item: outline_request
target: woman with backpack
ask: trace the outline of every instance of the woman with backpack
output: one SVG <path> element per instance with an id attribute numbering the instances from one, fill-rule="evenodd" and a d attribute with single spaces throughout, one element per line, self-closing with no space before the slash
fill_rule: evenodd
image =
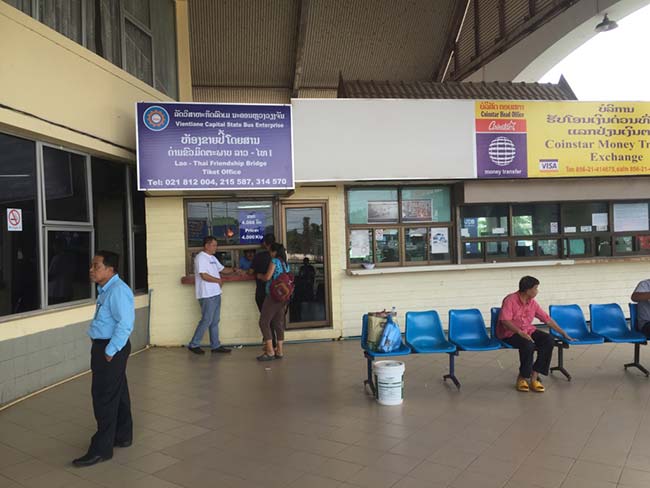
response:
<path id="1" fill-rule="evenodd" d="M 259 273 L 256 278 L 266 282 L 266 296 L 262 306 L 259 324 L 264 339 L 264 353 L 257 357 L 257 361 L 268 361 L 283 358 L 283 348 L 286 308 L 291 297 L 293 282 L 289 266 L 286 261 L 286 252 L 284 246 L 279 243 L 273 243 L 270 248 L 271 262 L 266 273 Z M 277 348 L 273 348 L 273 337 L 272 330 L 276 332 Z"/>

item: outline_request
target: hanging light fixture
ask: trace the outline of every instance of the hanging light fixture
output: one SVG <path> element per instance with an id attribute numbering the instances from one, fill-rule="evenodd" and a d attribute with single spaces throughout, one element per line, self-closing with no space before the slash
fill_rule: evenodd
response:
<path id="1" fill-rule="evenodd" d="M 601 22 L 595 27 L 595 31 L 599 33 L 604 32 L 610 31 L 616 29 L 618 26 L 617 22 L 609 19 L 607 14 L 605 14 L 602 22 Z"/>

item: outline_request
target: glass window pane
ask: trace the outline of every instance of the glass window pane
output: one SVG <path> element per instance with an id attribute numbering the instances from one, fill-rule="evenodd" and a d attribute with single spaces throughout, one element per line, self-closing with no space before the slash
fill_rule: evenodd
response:
<path id="1" fill-rule="evenodd" d="M 3 222 L 0 228 L 0 316 L 38 309 L 40 305 L 38 262 L 39 249 L 36 208 L 36 167 L 35 144 L 31 141 L 0 134 L 0 213 Z M 14 219 L 20 218 L 22 225 L 22 231 L 8 231 L 8 209 L 16 209 L 12 214 Z"/>
<path id="2" fill-rule="evenodd" d="M 612 256 L 612 250 L 611 241 L 609 237 L 604 238 L 600 237 L 596 237 L 596 252 L 597 256 Z"/>
<path id="3" fill-rule="evenodd" d="M 351 264 L 372 263 L 373 261 L 372 230 L 368 229 L 356 229 L 350 231 L 349 252 L 349 259 Z"/>
<path id="4" fill-rule="evenodd" d="M 82 43 L 82 8 L 81 6 L 82 0 L 39 0 L 40 19 L 42 23 L 80 44 Z"/>
<path id="5" fill-rule="evenodd" d="M 145 232 L 136 232 L 134 235 L 134 254 L 135 276 L 135 290 L 147 290 L 147 261 L 146 238 Z"/>
<path id="6" fill-rule="evenodd" d="M 32 7 L 31 9 L 32 0 L 3 0 L 6 2 L 10 5 L 11 5 L 20 10 L 24 13 L 28 15 L 32 15 Z"/>
<path id="7" fill-rule="evenodd" d="M 348 216 L 350 224 L 385 223 L 394 223 L 398 222 L 398 200 L 397 189 L 359 189 L 348 191 Z"/>
<path id="8" fill-rule="evenodd" d="M 559 205 L 553 204 L 522 204 L 518 205 L 513 205 L 513 235 L 517 236 L 536 235 L 545 235 L 558 233 L 560 216 Z"/>
<path id="9" fill-rule="evenodd" d="M 619 254 L 626 253 L 630 253 L 634 251 L 633 242 L 633 236 L 617 236 L 615 239 L 615 243 L 616 253 Z"/>
<path id="10" fill-rule="evenodd" d="M 559 256 L 558 241 L 556 240 L 537 240 L 538 252 L 538 256 L 548 256 L 555 257 Z"/>
<path id="11" fill-rule="evenodd" d="M 234 265 L 234 258 L 233 256 L 234 252 L 232 251 L 216 251 L 215 256 L 223 266 L 228 267 L 233 267 Z"/>
<path id="12" fill-rule="evenodd" d="M 122 3 L 126 12 L 127 12 L 144 25 L 148 27 L 151 25 L 150 18 L 150 4 L 149 0 L 122 0 Z M 161 0 L 156 0 L 156 8 L 158 8 L 158 3 L 163 3 L 159 1 Z"/>
<path id="13" fill-rule="evenodd" d="M 173 0 L 156 0 L 155 8 L 151 11 L 152 19 L 152 29 L 155 65 L 155 88 L 175 99 L 179 98 L 178 97 L 176 54 L 175 9 Z"/>
<path id="14" fill-rule="evenodd" d="M 451 261 L 450 247 L 449 228 L 443 227 L 445 228 L 433 228 L 429 229 L 429 259 L 432 261 Z"/>
<path id="15" fill-rule="evenodd" d="M 649 211 L 647 202 L 639 203 L 617 203 L 613 205 L 614 223 L 614 232 L 645 231 L 650 230 Z"/>
<path id="16" fill-rule="evenodd" d="M 44 146 L 43 152 L 44 177 L 46 204 L 46 216 L 48 221 L 64 221 L 89 222 L 87 190 L 86 157 L 50 147 Z"/>
<path id="17" fill-rule="evenodd" d="M 603 232 L 608 230 L 607 218 L 608 214 L 608 203 L 600 202 L 602 203 L 573 203 L 563 204 L 562 210 L 564 233 L 570 233 L 575 232 L 582 233 L 596 231 Z"/>
<path id="18" fill-rule="evenodd" d="M 219 201 L 217 202 L 189 202 L 187 209 L 187 225 L 188 247 L 202 247 L 202 238 L 208 235 L 215 235 L 220 245 L 259 245 L 262 237 L 268 233 L 274 233 L 273 210 L 273 203 L 269 201 Z"/>
<path id="19" fill-rule="evenodd" d="M 125 19 L 124 23 L 125 27 L 125 34 L 126 54 L 125 67 L 126 71 L 149 85 L 153 85 L 152 58 L 152 38 L 141 30 L 131 22 Z"/>
<path id="20" fill-rule="evenodd" d="M 486 242 L 486 253 L 488 261 L 495 258 L 507 258 L 509 255 L 509 245 L 508 241 L 499 241 L 497 242 Z"/>
<path id="21" fill-rule="evenodd" d="M 515 244 L 515 257 L 535 257 L 535 252 L 534 241 L 530 240 L 517 240 Z"/>
<path id="22" fill-rule="evenodd" d="M 129 266 L 127 236 L 129 231 L 127 227 L 126 182 L 125 166 L 92 157 L 92 174 L 93 208 L 95 235 L 95 249 L 116 252 L 120 257 L 118 265 L 119 274 L 123 281 L 129 283 Z"/>
<path id="23" fill-rule="evenodd" d="M 392 263 L 399 262 L 399 229 L 374 229 L 375 236 L 377 259 L 377 263 Z"/>
<path id="24" fill-rule="evenodd" d="M 432 188 L 406 188 L 402 189 L 402 218 L 403 222 L 448 222 L 451 220 L 450 197 L 450 191 L 449 187 L 436 187 Z"/>
<path id="25" fill-rule="evenodd" d="M 47 248 L 48 304 L 50 305 L 91 298 L 91 285 L 88 275 L 91 259 L 91 251 L 90 232 L 66 231 L 50 231 L 46 232 L 48 243 Z"/>
<path id="26" fill-rule="evenodd" d="M 405 230 L 405 260 L 408 262 L 427 262 L 427 244 L 428 228 L 409 228 Z"/>
<path id="27" fill-rule="evenodd" d="M 463 243 L 462 250 L 463 248 L 463 258 L 467 260 L 474 259 L 478 259 L 483 260 L 483 243 L 479 242 Z"/>
<path id="28" fill-rule="evenodd" d="M 121 66 L 121 47 L 120 24 L 121 24 L 119 2 L 112 0 L 91 0 L 86 3 L 86 47 L 100 56 L 117 66 Z"/>
<path id="29" fill-rule="evenodd" d="M 477 237 L 503 235 L 508 235 L 508 205 L 480 205 L 463 207 L 461 210 L 461 237 Z"/>
<path id="30" fill-rule="evenodd" d="M 572 257 L 592 256 L 591 242 L 591 239 L 564 239 L 564 252 L 565 256 Z"/>
<path id="31" fill-rule="evenodd" d="M 137 177 L 134 169 L 129 169 L 130 173 L 131 191 L 133 218 L 133 225 L 138 226 L 145 226 L 145 192 L 137 190 Z"/>

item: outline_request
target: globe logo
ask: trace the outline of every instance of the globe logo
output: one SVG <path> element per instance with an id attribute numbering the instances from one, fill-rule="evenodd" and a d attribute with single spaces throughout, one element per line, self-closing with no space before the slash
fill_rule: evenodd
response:
<path id="1" fill-rule="evenodd" d="M 159 106 L 154 106 L 147 108 L 143 115 L 143 122 L 147 128 L 153 131 L 159 131 L 163 130 L 168 126 L 169 120 L 169 114 L 163 107 Z"/>
<path id="2" fill-rule="evenodd" d="M 506 137 L 501 136 L 494 139 L 489 145 L 488 151 L 489 157 L 494 164 L 498 166 L 507 166 L 512 163 L 516 156 L 516 147 L 512 140 Z"/>

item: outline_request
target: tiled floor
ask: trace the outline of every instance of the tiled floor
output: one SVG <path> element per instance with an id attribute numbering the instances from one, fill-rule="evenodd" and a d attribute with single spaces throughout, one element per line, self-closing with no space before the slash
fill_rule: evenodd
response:
<path id="1" fill-rule="evenodd" d="M 650 487 L 650 380 L 636 371 L 624 372 L 622 365 L 632 358 L 632 345 L 575 347 L 567 353 L 566 365 L 575 378 L 571 383 L 556 375 L 546 380 L 546 394 L 520 393 L 513 390 L 517 353 L 506 350 L 488 353 L 462 353 L 457 362 L 457 373 L 464 386 L 460 392 L 440 381 L 446 367 L 447 356 L 407 356 L 405 401 L 402 406 L 381 407 L 362 388 L 365 365 L 357 341 L 287 345 L 285 360 L 259 364 L 254 360 L 259 348 L 236 349 L 231 356 L 195 356 L 182 349 L 154 349 L 132 357 L 128 369 L 136 427 L 134 446 L 116 450 L 114 460 L 81 470 L 70 466 L 70 460 L 84 453 L 93 428 L 88 375 L 0 412 L 0 487 L 173 487 L 177 486 L 341 488 L 433 488 L 449 486 L 456 488 L 558 488 Z"/>

